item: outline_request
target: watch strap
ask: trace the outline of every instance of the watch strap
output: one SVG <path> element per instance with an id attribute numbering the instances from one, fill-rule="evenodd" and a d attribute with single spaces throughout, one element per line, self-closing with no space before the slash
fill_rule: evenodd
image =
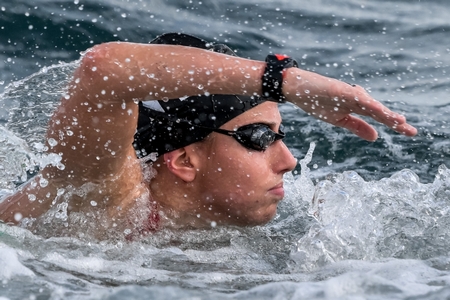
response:
<path id="1" fill-rule="evenodd" d="M 282 91 L 283 80 L 285 70 L 292 67 L 298 67 L 297 62 L 289 56 L 278 54 L 271 54 L 266 57 L 266 67 L 264 73 L 262 77 L 262 95 L 266 98 L 270 98 L 275 101 L 280 102 L 285 102 L 286 98 Z"/>

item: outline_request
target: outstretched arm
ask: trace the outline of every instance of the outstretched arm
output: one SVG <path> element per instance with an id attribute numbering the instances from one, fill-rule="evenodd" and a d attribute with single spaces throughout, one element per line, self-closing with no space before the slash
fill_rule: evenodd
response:
<path id="1" fill-rule="evenodd" d="M 214 53 L 210 51 L 187 47 L 163 45 L 150 45 L 126 43 L 110 43 L 97 46 L 87 53 L 79 70 L 85 85 L 89 85 L 80 96 L 90 98 L 94 95 L 96 102 L 119 100 L 129 102 L 138 99 L 167 99 L 206 93 L 217 94 L 241 94 L 246 95 L 261 94 L 261 77 L 266 63 Z M 286 73 L 283 91 L 289 101 L 295 104 L 313 116 L 331 124 L 348 129 L 362 138 L 372 141 L 378 138 L 374 128 L 353 114 L 368 116 L 402 134 L 409 136 L 416 135 L 416 129 L 405 122 L 405 117 L 392 111 L 374 99 L 361 87 L 349 85 L 340 81 L 296 68 L 289 68 Z M 80 91 L 76 85 L 75 97 Z"/>

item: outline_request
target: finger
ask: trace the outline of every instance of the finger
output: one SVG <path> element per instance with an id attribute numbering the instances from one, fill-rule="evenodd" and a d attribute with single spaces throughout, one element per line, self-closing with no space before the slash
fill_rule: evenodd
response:
<path id="1" fill-rule="evenodd" d="M 356 104 L 354 108 L 348 107 L 354 113 L 371 117 L 375 120 L 389 127 L 397 126 L 406 123 L 406 118 L 402 115 L 391 110 L 378 101 L 374 99 L 368 94 L 366 90 L 359 86 L 354 86 L 346 85 L 345 92 L 346 92 L 346 96 L 349 101 L 349 105 Z"/>
<path id="2" fill-rule="evenodd" d="M 347 129 L 359 137 L 368 141 L 374 141 L 378 138 L 378 134 L 374 128 L 369 124 L 363 120 L 357 117 L 350 115 L 348 115 L 343 118 L 339 120 L 335 123 L 333 125 L 341 127 Z"/>
<path id="3" fill-rule="evenodd" d="M 375 129 L 369 124 L 363 120 L 357 117 L 350 115 L 348 115 L 343 118 L 339 120 L 335 123 L 333 125 L 348 129 L 350 131 L 365 140 L 370 141 L 374 141 L 377 139 L 378 135 Z M 409 124 L 405 123 L 400 125 L 388 126 L 393 130 L 401 134 L 408 136 L 415 136 L 417 133 L 417 129 Z"/>
<path id="4" fill-rule="evenodd" d="M 401 134 L 408 136 L 415 136 L 417 133 L 417 129 L 409 124 L 407 123 L 392 127 L 393 130 Z"/>
<path id="5" fill-rule="evenodd" d="M 384 107 L 382 112 L 375 114 L 372 113 L 368 115 L 378 122 L 384 124 L 392 129 L 397 132 L 407 136 L 413 136 L 417 134 L 417 129 L 411 125 L 406 122 L 406 117 L 400 114 L 394 112 L 385 107 Z"/>
<path id="6" fill-rule="evenodd" d="M 372 104 L 377 108 L 375 109 L 365 109 L 368 113 L 367 115 L 371 117 L 378 122 L 385 124 L 387 126 L 391 127 L 400 125 L 406 123 L 406 117 L 403 115 L 392 111 L 386 107 L 382 104 L 378 102 L 377 104 Z"/>

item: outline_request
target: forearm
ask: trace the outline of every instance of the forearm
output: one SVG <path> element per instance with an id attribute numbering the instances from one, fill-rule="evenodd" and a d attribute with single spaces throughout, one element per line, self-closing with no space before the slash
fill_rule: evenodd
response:
<path id="1" fill-rule="evenodd" d="M 110 101 L 114 98 L 127 100 L 140 99 L 168 99 L 207 93 L 214 94 L 231 94 L 252 95 L 261 93 L 261 77 L 266 63 L 226 55 L 196 48 L 166 45 L 155 45 L 124 43 L 109 43 L 96 46 L 86 52 L 82 59 L 81 65 L 75 74 L 71 92 L 79 92 L 79 87 L 84 85 L 85 98 L 97 101 Z"/>

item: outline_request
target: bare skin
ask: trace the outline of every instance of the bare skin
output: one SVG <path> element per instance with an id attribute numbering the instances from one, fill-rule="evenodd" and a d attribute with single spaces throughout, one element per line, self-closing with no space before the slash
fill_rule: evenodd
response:
<path id="1" fill-rule="evenodd" d="M 21 217 L 36 218 L 48 211 L 61 188 L 71 187 L 78 188 L 90 183 L 98 185 L 85 194 L 71 196 L 68 211 L 81 211 L 92 208 L 87 199 L 94 199 L 97 204 L 96 208 L 106 211 L 109 216 L 118 219 L 125 218 L 139 196 L 144 195 L 150 190 L 156 201 L 168 215 L 178 217 L 179 224 L 188 223 L 196 227 L 197 221 L 193 221 L 198 214 L 204 214 L 206 222 L 215 221 L 226 224 L 252 225 L 267 222 L 274 213 L 270 208 L 260 219 L 237 213 L 231 217 L 225 213 L 226 208 L 210 213 L 199 206 L 198 201 L 205 192 L 198 190 L 198 182 L 212 172 L 207 169 L 217 166 L 208 165 L 199 159 L 198 153 L 209 151 L 209 156 L 217 150 L 213 140 L 229 143 L 233 142 L 232 138 L 215 136 L 209 141 L 193 144 L 169 153 L 158 159 L 156 166 L 158 173 L 151 186 L 144 180 L 141 165 L 137 159 L 132 144 L 138 113 L 137 101 L 145 99 L 168 99 L 205 93 L 222 94 L 261 95 L 261 79 L 265 66 L 263 62 L 228 56 L 200 49 L 178 46 L 123 43 L 109 43 L 96 46 L 85 53 L 69 87 L 67 94 L 50 120 L 46 139 L 52 138 L 59 143 L 55 146 L 48 145 L 50 153 L 61 154 L 64 169 L 48 166 L 42 169 L 38 176 L 25 185 L 20 191 L 0 203 L 0 220 L 16 224 Z M 289 68 L 285 73 L 283 91 L 289 101 L 295 104 L 311 115 L 324 121 L 347 129 L 364 139 L 371 141 L 377 140 L 377 133 L 374 128 L 353 114 L 368 116 L 402 134 L 412 136 L 416 134 L 416 129 L 407 123 L 404 116 L 391 111 L 373 98 L 362 87 L 353 87 L 340 81 L 295 68 Z M 275 165 L 267 170 L 274 173 L 279 181 L 283 173 L 293 168 L 293 160 L 286 152 L 285 146 L 281 142 L 270 147 L 281 151 L 283 159 L 274 164 L 274 154 L 268 150 L 261 158 L 267 165 Z M 275 131 L 281 121 L 274 103 L 261 107 L 260 117 L 269 118 Z M 229 129 L 258 120 L 251 114 L 223 126 Z M 193 203 L 183 206 L 169 200 L 189 197 L 184 203 Z M 41 177 L 49 181 L 45 188 L 38 184 Z M 215 163 L 229 159 L 224 152 Z M 29 195 L 33 195 L 40 201 L 30 201 Z M 187 161 L 188 169 L 179 167 Z M 190 196 L 186 191 L 195 190 Z M 211 183 L 203 182 L 206 187 Z"/>

